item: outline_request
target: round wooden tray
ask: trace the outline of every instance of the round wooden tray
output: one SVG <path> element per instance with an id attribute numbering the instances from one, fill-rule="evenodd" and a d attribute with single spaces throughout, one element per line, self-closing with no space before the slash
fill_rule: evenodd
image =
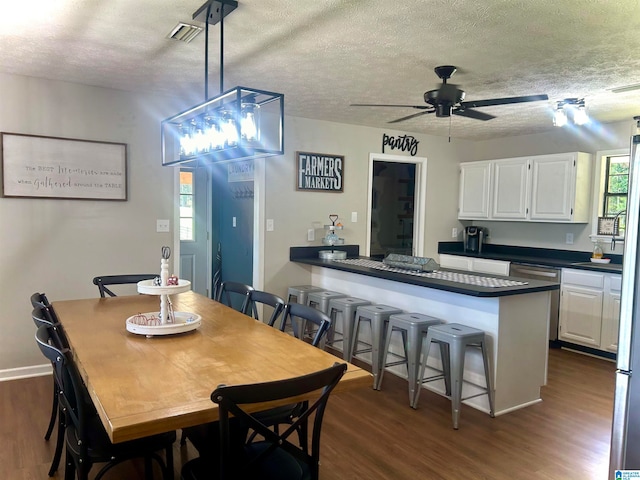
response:
<path id="1" fill-rule="evenodd" d="M 136 316 L 129 317 L 126 321 L 126 328 L 129 332 L 140 335 L 145 335 L 148 337 L 163 335 L 169 335 L 183 333 L 197 329 L 201 324 L 201 316 L 199 315 L 187 312 L 174 312 L 175 323 L 168 323 L 161 325 L 141 325 L 135 322 Z M 159 317 L 160 312 L 149 312 L 141 314 L 149 318 L 154 317 Z"/>
<path id="2" fill-rule="evenodd" d="M 154 280 L 144 280 L 137 283 L 137 289 L 139 293 L 151 295 L 169 295 L 181 293 L 191 290 L 191 284 L 189 280 L 178 279 L 178 285 L 158 286 L 153 284 Z"/>

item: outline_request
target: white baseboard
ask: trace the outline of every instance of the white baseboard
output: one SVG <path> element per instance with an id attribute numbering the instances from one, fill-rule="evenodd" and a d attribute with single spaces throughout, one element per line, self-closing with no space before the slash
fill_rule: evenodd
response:
<path id="1" fill-rule="evenodd" d="M 37 365 L 26 367 L 13 368 L 11 369 L 0 370 L 0 381 L 7 381 L 39 376 L 50 375 L 52 374 L 52 369 L 51 364 L 44 364 L 42 365 Z"/>

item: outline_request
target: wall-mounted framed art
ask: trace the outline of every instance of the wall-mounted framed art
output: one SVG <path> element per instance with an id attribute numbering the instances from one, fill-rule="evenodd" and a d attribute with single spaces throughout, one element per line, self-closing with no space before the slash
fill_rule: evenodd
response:
<path id="1" fill-rule="evenodd" d="M 105 142 L 0 132 L 0 147 L 2 187 L 2 197 L 103 200 L 127 201 L 127 145 L 123 143 Z"/>
<path id="2" fill-rule="evenodd" d="M 296 190 L 303 191 L 343 192 L 344 186 L 344 156 L 318 153 L 303 152 L 299 151 L 296 154 Z"/>

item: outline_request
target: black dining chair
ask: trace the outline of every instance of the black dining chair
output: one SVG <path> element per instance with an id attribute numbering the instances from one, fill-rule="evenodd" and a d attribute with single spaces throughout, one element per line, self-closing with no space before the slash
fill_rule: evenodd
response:
<path id="1" fill-rule="evenodd" d="M 104 463 L 93 479 L 98 480 L 114 466 L 124 461 L 136 458 L 144 458 L 147 478 L 152 478 L 152 460 L 156 460 L 160 466 L 165 480 L 173 480 L 173 444 L 176 438 L 175 431 L 151 436 L 115 444 L 111 443 L 98 415 L 90 401 L 90 397 L 82 381 L 69 349 L 56 345 L 55 336 L 51 334 L 51 327 L 43 325 L 36 330 L 36 342 L 41 351 L 53 364 L 60 381 L 59 401 L 65 413 L 65 433 L 66 455 L 65 480 L 73 480 L 77 476 L 78 480 L 88 480 L 90 471 L 95 463 Z M 165 450 L 166 464 L 158 454 L 159 450 Z"/>
<path id="2" fill-rule="evenodd" d="M 280 297 L 274 294 L 257 290 L 251 290 L 246 299 L 242 312 L 258 320 L 260 320 L 258 312 L 258 305 L 265 305 L 271 308 L 272 312 L 267 324 L 273 328 L 283 312 L 285 305 L 285 301 Z"/>
<path id="3" fill-rule="evenodd" d="M 281 324 L 280 330 L 284 332 L 288 323 L 292 324 L 295 336 L 302 339 L 306 328 L 304 327 L 299 328 L 293 319 L 300 319 L 303 326 L 307 323 L 311 323 L 317 327 L 313 336 L 311 345 L 318 347 L 324 339 L 331 326 L 332 322 L 331 318 L 319 310 L 315 308 L 306 305 L 294 303 L 287 303 L 284 308 L 283 316 Z"/>
<path id="4" fill-rule="evenodd" d="M 186 463 L 181 472 L 183 480 L 207 480 L 211 479 L 228 480 L 248 479 L 275 480 L 299 480 L 304 479 L 317 480 L 319 475 L 320 441 L 323 418 L 329 396 L 347 369 L 347 364 L 336 363 L 332 367 L 306 375 L 290 379 L 255 384 L 220 386 L 213 391 L 210 399 L 219 406 L 219 453 L 215 458 L 199 457 Z M 247 411 L 246 406 L 309 394 L 316 391 L 321 392 L 316 400 L 303 402 L 305 406 L 303 413 L 282 433 L 275 432 L 266 427 L 256 415 Z M 239 447 L 233 436 L 239 425 L 244 429 L 255 432 L 260 440 L 247 443 Z M 312 424 L 311 446 L 294 444 L 289 438 L 293 433 L 301 430 L 307 433 Z"/>
<path id="5" fill-rule="evenodd" d="M 123 275 L 117 275 L 97 276 L 93 278 L 93 284 L 97 286 L 99 290 L 100 297 L 104 299 L 106 295 L 113 297 L 118 296 L 107 286 L 131 284 L 136 284 L 140 281 L 154 279 L 160 275 L 154 274 L 125 274 Z"/>
<path id="6" fill-rule="evenodd" d="M 254 289 L 253 287 L 239 282 L 229 281 L 224 281 L 222 283 L 217 291 L 217 295 L 215 300 L 240 312 L 244 312 L 245 307 L 249 293 Z"/>
<path id="7" fill-rule="evenodd" d="M 53 371 L 53 390 L 51 414 L 49 424 L 44 438 L 48 441 L 50 438 L 57 420 L 57 428 L 56 445 L 54 450 L 54 454 L 48 475 L 53 476 L 58 469 L 62 454 L 62 450 L 64 445 L 64 437 L 65 429 L 64 414 L 61 409 L 58 399 L 61 381 L 54 366 Z M 55 343 L 59 345 L 68 346 L 68 342 L 60 324 L 52 321 L 54 315 L 53 311 L 53 307 L 46 307 L 43 302 L 40 306 L 35 307 L 32 311 L 32 319 L 37 328 L 44 326 L 49 328 L 50 335 L 55 337 Z"/>
<path id="8" fill-rule="evenodd" d="M 317 348 L 326 335 L 331 325 L 331 319 L 322 312 L 312 307 L 300 304 L 285 304 L 280 329 L 284 332 L 287 324 L 287 320 L 292 321 L 292 316 L 316 324 L 317 330 L 311 344 Z M 255 414 L 264 425 L 271 427 L 278 433 L 279 425 L 287 424 L 292 425 L 305 408 L 303 402 L 275 407 Z M 217 422 L 182 429 L 181 445 L 185 445 L 187 437 L 201 454 L 216 450 L 211 446 L 216 444 L 216 440 L 212 437 L 217 435 L 218 427 Z M 299 440 L 302 446 L 306 443 L 306 433 L 298 430 Z"/>
<path id="9" fill-rule="evenodd" d="M 295 303 L 290 303 L 285 305 L 280 330 L 284 332 L 288 322 L 293 322 L 294 318 L 313 324 L 317 327 L 311 343 L 315 347 L 320 347 L 328 332 L 331 326 L 331 318 L 322 312 L 312 307 Z M 305 406 L 303 402 L 293 404 L 289 404 L 262 411 L 255 415 L 265 425 L 273 428 L 278 433 L 279 425 L 290 424 L 294 424 L 296 419 L 304 412 Z M 305 444 L 307 440 L 306 431 L 300 430 L 298 432 L 300 444 Z M 298 332 L 302 336 L 302 330 Z"/>

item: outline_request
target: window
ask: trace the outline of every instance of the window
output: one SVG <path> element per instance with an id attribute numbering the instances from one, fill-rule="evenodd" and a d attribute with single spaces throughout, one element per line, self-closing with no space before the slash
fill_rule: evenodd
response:
<path id="1" fill-rule="evenodd" d="M 180 223 L 180 241 L 194 241 L 194 178 L 193 171 L 187 170 L 180 170 L 180 190 L 179 201 Z"/>
<path id="2" fill-rule="evenodd" d="M 606 156 L 605 176 L 603 198 L 603 207 L 602 214 L 606 217 L 614 217 L 620 212 L 626 211 L 629 179 L 629 155 Z M 626 223 L 626 215 L 620 215 L 618 219 L 619 233 L 623 237 Z"/>

